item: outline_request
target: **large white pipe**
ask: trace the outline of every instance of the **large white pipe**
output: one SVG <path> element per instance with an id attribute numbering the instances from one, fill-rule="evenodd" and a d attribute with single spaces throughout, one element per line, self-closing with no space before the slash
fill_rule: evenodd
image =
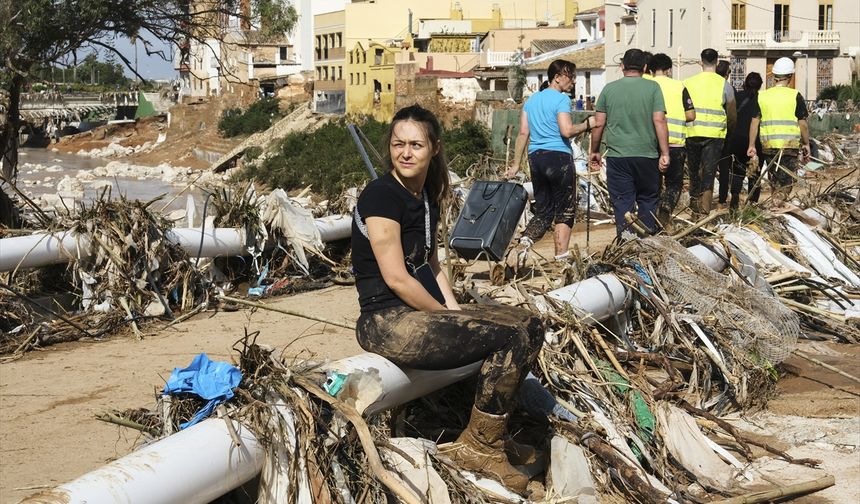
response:
<path id="1" fill-rule="evenodd" d="M 77 235 L 67 231 L 52 234 L 44 233 L 0 239 L 0 272 L 58 264 L 89 257 L 93 252 L 89 239 L 84 235 Z M 246 254 L 246 238 L 244 230 L 235 228 L 208 228 L 203 231 L 193 228 L 174 228 L 166 232 L 167 238 L 180 246 L 192 257 L 196 257 L 200 248 L 200 257 L 234 256 Z M 315 223 L 319 231 L 323 242 L 335 241 L 349 237 L 351 230 L 351 216 L 334 215 L 316 219 Z"/>
<path id="2" fill-rule="evenodd" d="M 117 503 L 140 504 L 202 503 L 224 494 L 252 478 L 262 467 L 262 451 L 253 435 L 246 428 L 242 429 L 243 448 L 238 453 L 221 419 L 209 419 L 196 426 L 172 435 L 62 486 L 24 501 L 28 504 L 110 504 Z M 428 371 L 400 368 L 380 355 L 366 353 L 332 362 L 324 368 L 348 375 L 343 391 L 337 397 L 352 404 L 366 415 L 382 411 L 422 396 L 475 374 L 480 366 L 478 362 L 452 370 Z M 580 312 L 589 313 L 592 319 L 604 320 L 624 307 L 629 297 L 625 287 L 614 275 L 604 274 L 554 291 L 549 294 L 568 303 Z M 697 246 L 688 249 L 712 269 L 721 270 L 726 264 L 706 247 Z"/>
<path id="3" fill-rule="evenodd" d="M 590 324 L 607 319 L 625 308 L 630 298 L 630 294 L 625 285 L 614 274 L 603 274 L 551 291 L 547 295 L 552 298 L 564 302 L 576 310 L 586 323 Z M 687 249 L 709 268 L 720 271 L 726 267 L 725 261 L 706 247 L 701 245 L 696 245 Z"/>
<path id="4" fill-rule="evenodd" d="M 330 370 L 361 379 L 353 385 L 347 383 L 343 393 L 339 394 L 338 398 L 349 402 L 365 415 L 369 415 L 386 410 L 420 397 L 466 378 L 476 373 L 483 361 L 477 362 L 455 369 L 436 371 L 409 369 L 401 368 L 383 357 L 372 353 L 364 353 L 338 360 L 325 366 L 325 370 Z"/>
<path id="5" fill-rule="evenodd" d="M 261 470 L 265 456 L 264 449 L 247 427 L 232 421 L 242 444 L 236 448 L 229 433 L 224 419 L 210 418 L 198 424 L 162 439 L 65 484 L 24 499 L 23 504 L 166 504 L 170 503 L 205 504 L 253 479 Z"/>

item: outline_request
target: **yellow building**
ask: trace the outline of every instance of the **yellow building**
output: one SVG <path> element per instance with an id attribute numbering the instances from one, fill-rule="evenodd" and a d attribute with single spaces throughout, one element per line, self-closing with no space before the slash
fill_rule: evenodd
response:
<path id="1" fill-rule="evenodd" d="M 395 71 L 398 55 L 408 56 L 411 52 L 411 48 L 402 47 L 398 44 L 394 45 L 386 45 L 371 41 L 367 47 L 357 42 L 346 56 L 347 65 L 346 86 L 347 94 L 346 111 L 347 115 L 366 115 L 371 116 L 380 121 L 389 121 L 395 111 Z"/>
<path id="2" fill-rule="evenodd" d="M 346 114 L 369 115 L 381 120 L 389 120 L 394 111 L 397 65 L 414 66 L 437 51 L 448 58 L 439 58 L 438 63 L 449 60 L 456 66 L 444 70 L 465 72 L 480 63 L 481 40 L 489 30 L 547 27 L 573 26 L 575 14 L 585 5 L 595 4 L 596 0 L 573 1 L 569 0 L 523 0 L 500 2 L 496 0 L 463 0 L 452 2 L 396 0 L 353 1 L 344 6 L 344 44 L 348 51 L 344 71 L 346 91 Z M 417 53 L 415 35 L 420 35 L 422 25 L 429 26 L 428 32 L 433 34 L 424 52 Z M 462 64 L 470 61 L 468 68 Z"/>

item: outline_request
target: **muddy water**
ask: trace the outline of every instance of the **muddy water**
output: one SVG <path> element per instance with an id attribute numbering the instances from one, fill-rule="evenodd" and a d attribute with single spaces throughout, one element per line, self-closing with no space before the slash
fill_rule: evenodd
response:
<path id="1" fill-rule="evenodd" d="M 63 193 L 63 200 L 67 206 L 77 201 L 90 202 L 109 186 L 111 195 L 117 197 L 121 194 L 131 200 L 147 201 L 163 195 L 162 200 L 151 207 L 159 210 L 164 207 L 165 212 L 186 208 L 188 193 L 192 194 L 199 215 L 204 197 L 201 190 L 195 186 L 176 197 L 196 175 L 177 177 L 172 180 L 165 180 L 156 176 L 141 177 L 101 176 L 92 176 L 93 171 L 110 163 L 115 159 L 92 158 L 59 152 L 54 152 L 49 149 L 23 148 L 19 150 L 19 188 L 32 198 L 38 200 L 42 197 L 58 194 L 58 183 L 67 176 L 80 181 L 80 185 L 75 184 L 80 191 L 72 196 Z"/>

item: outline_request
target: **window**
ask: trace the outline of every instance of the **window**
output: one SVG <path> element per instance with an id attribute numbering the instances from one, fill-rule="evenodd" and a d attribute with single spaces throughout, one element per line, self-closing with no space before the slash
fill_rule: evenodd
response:
<path id="1" fill-rule="evenodd" d="M 820 1 L 818 8 L 818 30 L 833 30 L 833 6 L 831 1 Z"/>
<path id="2" fill-rule="evenodd" d="M 614 38 L 615 42 L 620 42 L 621 40 L 621 24 L 619 23 L 615 23 L 614 26 Z"/>
<path id="3" fill-rule="evenodd" d="M 746 58 L 732 56 L 730 60 L 730 70 L 729 83 L 736 89 L 741 89 L 745 80 L 746 70 Z"/>
<path id="4" fill-rule="evenodd" d="M 668 35 L 667 46 L 672 48 L 673 44 L 673 40 L 674 20 L 674 13 L 673 9 L 669 9 L 668 26 Z"/>
<path id="5" fill-rule="evenodd" d="M 342 65 L 337 67 L 338 71 L 338 80 L 343 80 L 343 69 Z"/>
<path id="6" fill-rule="evenodd" d="M 349 64 L 352 65 L 353 63 L 353 54 L 351 51 L 349 54 Z"/>
<path id="7" fill-rule="evenodd" d="M 374 64 L 377 65 L 381 65 L 383 61 L 383 49 L 379 48 L 378 48 L 376 49 L 375 50 L 375 57 Z"/>
<path id="8" fill-rule="evenodd" d="M 354 75 L 353 73 L 349 73 L 349 83 L 350 85 L 354 85 Z"/>
<path id="9" fill-rule="evenodd" d="M 774 8 L 774 41 L 779 42 L 789 37 L 789 4 L 775 3 Z"/>
<path id="10" fill-rule="evenodd" d="M 280 47 L 280 60 L 283 62 L 287 60 L 288 58 L 288 48 L 286 47 Z"/>
<path id="11" fill-rule="evenodd" d="M 361 84 L 366 85 L 366 76 L 367 76 L 366 72 L 363 72 L 362 75 L 362 80 Z"/>
<path id="12" fill-rule="evenodd" d="M 652 9 L 651 12 L 651 47 L 655 47 L 656 43 L 656 9 Z"/>
<path id="13" fill-rule="evenodd" d="M 824 88 L 832 85 L 833 67 L 832 58 L 823 58 L 819 57 L 817 60 L 817 91 L 820 92 Z M 809 99 L 809 96 L 804 98 Z"/>
<path id="14" fill-rule="evenodd" d="M 731 12 L 731 29 L 736 30 L 742 30 L 746 29 L 746 3 L 733 2 Z"/>

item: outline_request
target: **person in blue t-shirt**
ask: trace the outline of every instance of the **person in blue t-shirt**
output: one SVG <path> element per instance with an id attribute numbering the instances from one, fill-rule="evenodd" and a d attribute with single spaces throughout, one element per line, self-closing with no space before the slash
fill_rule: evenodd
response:
<path id="1" fill-rule="evenodd" d="M 579 95 L 579 97 L 576 101 L 575 104 L 576 110 L 584 110 L 584 103 L 583 95 Z"/>
<path id="2" fill-rule="evenodd" d="M 555 223 L 554 234 L 555 253 L 557 260 L 569 256 L 569 241 L 576 211 L 575 176 L 570 138 L 591 129 L 590 118 L 581 124 L 574 124 L 571 115 L 571 100 L 569 94 L 573 88 L 575 76 L 575 64 L 565 60 L 554 60 L 548 68 L 548 87 L 544 90 L 534 94 L 525 102 L 520 119 L 520 129 L 516 140 L 514 157 L 511 165 L 506 171 L 505 176 L 512 179 L 519 170 L 522 158 L 528 144 L 528 159 L 534 194 L 533 219 L 528 223 L 520 243 L 528 248 L 543 236 L 551 224 Z"/>

